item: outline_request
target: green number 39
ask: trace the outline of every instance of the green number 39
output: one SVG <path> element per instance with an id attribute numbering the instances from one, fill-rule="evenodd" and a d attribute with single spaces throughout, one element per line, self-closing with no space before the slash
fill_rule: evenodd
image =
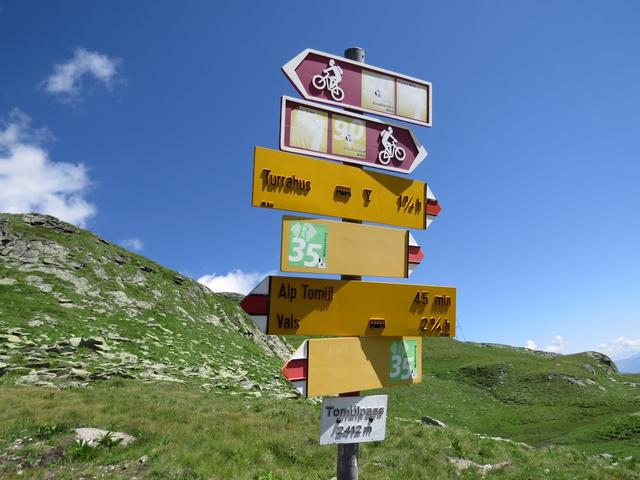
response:
<path id="1" fill-rule="evenodd" d="M 391 358 L 390 379 L 395 380 L 405 380 L 411 378 L 412 374 L 408 359 L 406 355 L 400 354 L 393 354 Z"/>

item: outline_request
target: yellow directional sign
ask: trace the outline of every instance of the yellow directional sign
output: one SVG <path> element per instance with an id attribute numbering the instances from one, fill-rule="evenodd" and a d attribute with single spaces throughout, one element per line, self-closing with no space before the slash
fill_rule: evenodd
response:
<path id="1" fill-rule="evenodd" d="M 340 336 L 455 336 L 456 289 L 451 287 L 446 287 L 293 277 L 269 276 L 241 301 L 241 306 L 268 335 Z"/>
<path id="2" fill-rule="evenodd" d="M 284 375 L 303 396 L 311 397 L 342 393 L 422 382 L 422 337 L 349 337 L 342 338 L 309 339 L 304 342 L 282 369 Z"/>
<path id="3" fill-rule="evenodd" d="M 426 229 L 426 215 L 427 185 L 422 182 L 361 169 L 330 162 L 312 159 L 299 155 L 255 147 L 252 198 L 253 206 L 311 213 L 420 229 Z"/>
<path id="4" fill-rule="evenodd" d="M 308 218 L 289 217 L 284 216 L 282 223 L 281 271 L 286 272 L 302 272 L 324 274 L 336 274 L 399 277 L 404 278 L 408 276 L 409 231 L 375 226 Z"/>

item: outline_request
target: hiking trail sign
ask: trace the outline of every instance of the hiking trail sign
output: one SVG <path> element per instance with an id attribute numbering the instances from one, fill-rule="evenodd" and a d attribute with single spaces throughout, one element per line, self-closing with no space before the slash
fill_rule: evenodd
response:
<path id="1" fill-rule="evenodd" d="M 252 197 L 253 206 L 332 216 L 425 230 L 442 209 L 427 185 L 423 182 L 314 159 L 299 155 L 257 147 L 254 154 Z"/>
<path id="2" fill-rule="evenodd" d="M 312 49 L 306 49 L 283 66 L 282 70 L 297 90 L 305 99 L 375 114 L 430 127 L 432 122 L 432 86 L 429 82 Z"/>
<path id="3" fill-rule="evenodd" d="M 269 335 L 341 336 L 455 336 L 456 289 L 447 287 L 310 278 L 275 276 L 268 276 L 240 302 L 240 306 L 249 314 L 261 330 Z"/>
<path id="4" fill-rule="evenodd" d="M 386 123 L 374 118 L 283 96 L 281 107 L 280 140 L 280 150 L 305 154 L 403 173 L 410 173 L 427 157 L 427 151 L 410 129 L 402 126 Z"/>
<path id="5" fill-rule="evenodd" d="M 337 338 L 308 339 L 303 342 L 282 369 L 283 375 L 305 397 L 320 396 L 409 384 L 420 383 L 422 379 L 422 337 L 344 337 Z"/>
<path id="6" fill-rule="evenodd" d="M 282 222 L 281 254 L 280 269 L 285 272 L 379 276 L 405 278 L 411 274 L 424 257 L 424 253 L 409 231 L 368 225 L 319 219 L 284 216 Z"/>

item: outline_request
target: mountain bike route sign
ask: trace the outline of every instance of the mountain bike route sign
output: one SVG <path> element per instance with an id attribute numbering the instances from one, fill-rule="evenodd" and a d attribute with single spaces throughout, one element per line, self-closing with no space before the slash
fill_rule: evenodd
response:
<path id="1" fill-rule="evenodd" d="M 429 82 L 312 49 L 306 49 L 282 67 L 282 70 L 302 96 L 306 99 L 384 116 L 429 127 L 432 121 L 431 103 L 432 87 Z"/>
<path id="2" fill-rule="evenodd" d="M 276 276 L 268 276 L 240 302 L 240 306 L 249 314 L 261 330 L 269 335 L 341 336 L 455 336 L 456 288 L 447 287 L 311 278 Z"/>
<path id="3" fill-rule="evenodd" d="M 271 208 L 352 219 L 419 229 L 426 229 L 441 209 L 427 185 L 423 182 L 314 159 L 299 155 L 255 147 L 252 194 L 252 206 Z"/>
<path id="4" fill-rule="evenodd" d="M 280 150 L 305 154 L 403 173 L 411 173 L 427 156 L 426 150 L 411 130 L 405 127 L 380 121 L 374 118 L 284 96 L 281 101 Z"/>

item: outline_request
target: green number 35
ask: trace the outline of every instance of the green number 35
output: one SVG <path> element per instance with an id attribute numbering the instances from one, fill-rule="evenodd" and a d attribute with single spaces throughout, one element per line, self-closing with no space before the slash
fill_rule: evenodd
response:
<path id="1" fill-rule="evenodd" d="M 290 252 L 288 258 L 289 262 L 298 262 L 303 261 L 303 265 L 306 267 L 318 267 L 320 263 L 320 253 L 323 245 L 316 243 L 308 243 L 301 237 L 291 239 Z"/>

